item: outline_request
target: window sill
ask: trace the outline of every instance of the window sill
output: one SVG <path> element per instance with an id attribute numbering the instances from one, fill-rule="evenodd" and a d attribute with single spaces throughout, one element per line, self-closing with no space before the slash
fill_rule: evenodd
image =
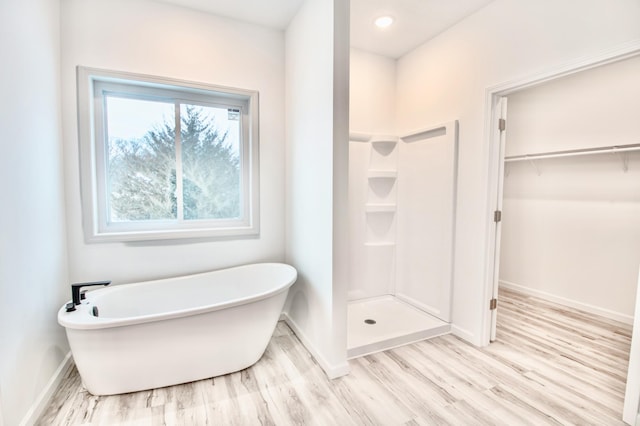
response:
<path id="1" fill-rule="evenodd" d="M 168 240 L 192 240 L 197 239 L 220 240 L 250 238 L 259 236 L 260 233 L 257 225 L 252 227 L 225 228 L 223 229 L 188 229 L 168 230 L 140 231 L 98 232 L 87 235 L 85 239 L 87 243 L 131 242 L 157 241 Z"/>

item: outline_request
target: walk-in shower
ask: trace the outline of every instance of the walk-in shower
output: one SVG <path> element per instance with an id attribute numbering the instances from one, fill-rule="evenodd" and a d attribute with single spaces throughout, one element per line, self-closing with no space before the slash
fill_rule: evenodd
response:
<path id="1" fill-rule="evenodd" d="M 399 136 L 356 133 L 351 134 L 349 176 L 351 267 L 348 297 L 348 357 L 355 357 L 446 333 L 450 330 L 454 230 L 457 168 L 457 120 Z"/>

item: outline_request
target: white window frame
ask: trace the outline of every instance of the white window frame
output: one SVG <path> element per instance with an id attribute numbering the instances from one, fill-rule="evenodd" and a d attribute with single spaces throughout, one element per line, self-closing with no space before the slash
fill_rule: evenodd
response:
<path id="1" fill-rule="evenodd" d="M 179 80 L 161 77 L 98 69 L 79 66 L 77 70 L 78 119 L 81 191 L 85 240 L 89 242 L 137 241 L 171 239 L 250 237 L 259 234 L 259 135 L 258 92 Z M 104 98 L 102 94 L 105 90 L 109 92 L 115 91 L 126 94 L 169 98 L 196 104 L 232 107 L 240 110 L 241 126 L 240 162 L 241 166 L 241 215 L 240 219 L 182 220 L 153 220 L 110 223 L 108 219 L 106 184 L 106 168 L 104 117 Z"/>

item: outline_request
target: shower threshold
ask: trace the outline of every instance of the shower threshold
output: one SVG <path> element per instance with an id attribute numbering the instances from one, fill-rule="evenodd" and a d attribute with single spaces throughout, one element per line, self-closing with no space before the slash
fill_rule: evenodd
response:
<path id="1" fill-rule="evenodd" d="M 450 324 L 432 316 L 391 295 L 387 295 L 379 297 L 352 301 L 348 305 L 348 320 L 347 355 L 349 359 L 358 357 L 445 334 L 450 333 Z"/>

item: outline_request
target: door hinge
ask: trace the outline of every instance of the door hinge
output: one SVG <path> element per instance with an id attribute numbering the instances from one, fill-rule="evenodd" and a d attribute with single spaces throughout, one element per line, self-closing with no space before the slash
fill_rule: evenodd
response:
<path id="1" fill-rule="evenodd" d="M 494 210 L 494 222 L 496 222 L 496 223 L 501 221 L 502 212 L 500 210 L 496 210 L 495 212 Z"/>
<path id="2" fill-rule="evenodd" d="M 504 131 L 506 128 L 506 120 L 502 118 L 500 118 L 499 121 L 499 129 L 500 131 Z"/>
<path id="3" fill-rule="evenodd" d="M 490 310 L 495 310 L 497 307 L 497 298 L 496 300 L 495 298 L 490 300 Z"/>

